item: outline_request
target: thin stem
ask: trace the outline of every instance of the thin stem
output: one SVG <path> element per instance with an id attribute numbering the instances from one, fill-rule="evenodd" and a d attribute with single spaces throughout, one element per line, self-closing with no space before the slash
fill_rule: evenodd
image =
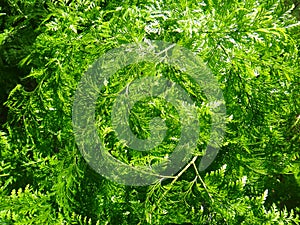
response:
<path id="1" fill-rule="evenodd" d="M 194 164 L 198 157 L 199 156 L 196 156 L 183 168 L 173 180 L 170 184 L 171 187 L 179 178 L 192 164 Z M 158 200 L 157 203 L 158 204 L 154 204 L 150 212 L 151 215 L 154 211 L 156 207 L 156 205 L 158 205 L 160 201 L 164 198 L 171 188 L 166 190 L 165 191 Z"/>
<path id="2" fill-rule="evenodd" d="M 195 170 L 196 174 L 203 186 L 206 191 L 212 202 L 214 202 L 214 201 L 210 193 L 209 192 L 207 187 L 205 183 L 200 175 L 196 166 L 194 162 L 193 165 L 193 166 Z"/>

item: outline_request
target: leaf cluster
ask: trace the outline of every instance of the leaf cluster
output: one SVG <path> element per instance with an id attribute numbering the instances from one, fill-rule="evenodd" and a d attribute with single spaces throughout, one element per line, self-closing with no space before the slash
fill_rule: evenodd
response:
<path id="1" fill-rule="evenodd" d="M 193 1 L 177 0 L 105 1 L 77 0 L 73 1 L 59 0 L 55 1 L 7 0 L 1 6 L 0 20 L 1 24 L 0 44 L 1 54 L 1 84 L 13 82 L 5 87 L 5 91 L 10 90 L 5 103 L 9 111 L 0 135 L 0 223 L 7 224 L 295 224 L 299 223 L 300 183 L 299 156 L 300 105 L 299 22 L 291 14 L 292 8 L 280 1 L 271 0 L 227 1 L 215 0 Z M 144 41 L 148 39 L 162 40 L 186 47 L 202 58 L 218 81 L 223 92 L 226 103 L 227 117 L 226 135 L 217 158 L 206 171 L 199 171 L 198 165 L 204 153 L 209 137 L 211 114 L 205 105 L 206 99 L 201 90 L 187 75 L 165 65 L 154 65 L 143 63 L 129 66 L 121 70 L 110 79 L 97 100 L 96 125 L 110 153 L 119 160 L 132 165 L 153 165 L 165 159 L 166 154 L 171 154 L 180 133 L 178 113 L 161 99 L 146 99 L 135 105 L 130 120 L 132 131 L 144 139 L 150 136 L 150 121 L 154 117 L 165 119 L 168 130 L 167 136 L 162 145 L 147 154 L 131 150 L 120 141 L 112 128 L 110 117 L 112 105 L 118 92 L 126 87 L 130 81 L 143 76 L 164 76 L 181 85 L 193 99 L 199 115 L 201 132 L 193 158 L 175 175 L 145 187 L 124 186 L 110 181 L 93 171 L 81 155 L 76 145 L 72 125 L 72 107 L 74 94 L 80 80 L 91 64 L 100 56 L 111 49 L 127 43 Z M 9 68 L 18 66 L 27 74 L 22 83 L 17 77 L 10 80 Z"/>

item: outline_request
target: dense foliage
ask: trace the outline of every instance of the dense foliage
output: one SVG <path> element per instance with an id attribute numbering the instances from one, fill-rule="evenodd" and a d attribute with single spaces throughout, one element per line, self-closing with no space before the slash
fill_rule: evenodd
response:
<path id="1" fill-rule="evenodd" d="M 0 162 L 0 224 L 295 224 L 299 223 L 300 201 L 300 171 L 299 160 L 300 138 L 300 82 L 299 23 L 294 15 L 298 10 L 288 2 L 258 0 L 240 1 L 206 0 L 202 1 L 170 0 L 98 1 L 86 0 L 3 0 L 0 5 L 0 30 L 1 101 L 1 105 Z M 162 40 L 178 44 L 198 54 L 209 67 L 219 82 L 226 102 L 227 118 L 226 136 L 216 160 L 207 170 L 199 172 L 198 167 L 199 161 L 203 155 L 209 134 L 205 131 L 199 140 L 193 159 L 175 176 L 148 186 L 140 187 L 126 186 L 112 182 L 93 171 L 82 157 L 75 143 L 72 125 L 72 108 L 74 93 L 80 79 L 91 64 L 104 53 L 123 44 L 143 41 L 147 39 Z M 110 81 L 99 97 L 97 104 L 97 126 L 113 156 L 125 162 L 138 165 L 152 163 L 172 151 L 173 142 L 165 140 L 162 152 L 147 154 L 135 153 L 119 142 L 111 127 L 110 116 L 111 106 L 116 94 L 137 76 L 162 74 L 183 86 L 195 101 L 204 128 L 209 125 L 210 113 L 201 106 L 205 99 L 196 85 L 189 82 L 188 77 L 169 67 L 144 63 L 130 66 L 118 72 Z M 178 116 L 170 106 L 159 101 L 150 107 L 148 100 L 136 106 L 131 118 L 132 131 L 144 138 L 148 136 L 149 121 L 154 115 L 169 114 L 164 117 L 168 124 L 170 138 L 178 136 Z"/>

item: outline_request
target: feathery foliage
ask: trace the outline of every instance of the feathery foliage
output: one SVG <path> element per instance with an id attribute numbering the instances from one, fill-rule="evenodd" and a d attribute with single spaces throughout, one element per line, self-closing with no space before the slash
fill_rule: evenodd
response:
<path id="1" fill-rule="evenodd" d="M 1 87 L 5 87 L 1 96 L 6 96 L 5 105 L 9 111 L 0 135 L 0 224 L 7 224 L 295 224 L 299 223 L 300 201 L 299 189 L 300 181 L 299 157 L 300 141 L 300 96 L 299 23 L 292 14 L 293 7 L 276 0 L 223 1 L 219 0 L 190 1 L 182 0 L 94 1 L 88 0 L 5 0 L 1 5 L 0 19 L 1 23 L 0 45 Z M 169 134 L 161 146 L 147 154 L 131 150 L 119 141 L 111 126 L 110 116 L 112 104 L 118 92 L 137 77 L 163 75 L 181 85 L 192 97 L 196 104 L 201 125 L 201 134 L 192 160 L 173 177 L 144 187 L 125 186 L 109 181 L 92 170 L 82 157 L 75 143 L 72 125 L 72 108 L 74 93 L 80 79 L 91 64 L 104 53 L 123 44 L 143 41 L 147 39 L 160 40 L 175 43 L 189 49 L 201 57 L 218 80 L 226 101 L 227 117 L 226 136 L 216 160 L 207 170 L 200 172 L 198 166 L 209 138 L 209 125 L 211 114 L 202 104 L 206 100 L 199 87 L 190 82 L 187 76 L 167 66 L 142 63 L 126 67 L 112 77 L 98 99 L 96 116 L 98 129 L 112 155 L 122 161 L 134 165 L 153 165 L 172 152 L 179 133 L 178 115 L 171 106 L 158 99 L 148 99 L 135 105 L 131 117 L 132 131 L 142 138 L 149 138 L 149 120 L 157 115 L 166 120 Z"/>

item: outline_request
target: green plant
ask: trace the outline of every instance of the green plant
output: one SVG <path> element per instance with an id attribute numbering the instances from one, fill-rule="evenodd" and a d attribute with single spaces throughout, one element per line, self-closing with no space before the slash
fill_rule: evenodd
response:
<path id="1" fill-rule="evenodd" d="M 300 127 L 299 76 L 300 71 L 298 46 L 299 38 L 299 24 L 283 3 L 274 0 L 226 1 L 213 0 L 199 1 L 172 0 L 116 1 L 93 1 L 87 0 L 65 1 L 45 1 L 47 13 L 41 12 L 41 20 L 32 20 L 35 25 L 28 30 L 39 32 L 33 43 L 26 42 L 30 51 L 18 65 L 31 67 L 27 78 L 35 81 L 36 85 L 30 90 L 19 84 L 11 91 L 5 104 L 9 109 L 9 115 L 1 135 L 0 194 L 0 222 L 6 224 L 184 224 L 299 224 L 299 131 Z M 145 39 L 162 40 L 183 46 L 198 54 L 207 64 L 218 80 L 226 101 L 227 117 L 227 127 L 225 139 L 214 163 L 205 171 L 198 171 L 199 161 L 203 155 L 209 133 L 210 113 L 200 105 L 206 100 L 199 86 L 189 82 L 188 76 L 164 65 L 154 66 L 146 63 L 127 67 L 117 73 L 110 81 L 99 97 L 96 116 L 99 133 L 103 136 L 112 155 L 127 163 L 145 164 L 161 160 L 163 155 L 172 151 L 173 142 L 167 140 L 164 144 L 164 151 L 145 155 L 129 150 L 119 142 L 111 127 L 110 120 L 111 105 L 118 91 L 127 85 L 127 81 L 146 74 L 151 75 L 162 74 L 182 85 L 195 101 L 204 129 L 192 160 L 174 177 L 143 187 L 124 186 L 105 179 L 91 169 L 80 154 L 74 139 L 72 124 L 72 107 L 74 93 L 80 79 L 88 68 L 100 55 L 121 44 L 144 41 Z M 150 118 L 165 111 L 171 112 L 163 118 L 179 118 L 172 108 L 160 101 L 156 101 L 156 108 L 151 108 L 146 101 L 136 105 L 131 118 L 132 129 L 139 135 L 147 138 Z M 170 137 L 176 137 L 180 126 L 170 120 Z M 30 21 L 24 16 L 24 23 L 28 25 Z M 32 19 L 30 10 L 24 13 Z M 23 4 L 31 4 L 29 0 Z M 7 37 L 5 32 L 1 37 Z"/>

